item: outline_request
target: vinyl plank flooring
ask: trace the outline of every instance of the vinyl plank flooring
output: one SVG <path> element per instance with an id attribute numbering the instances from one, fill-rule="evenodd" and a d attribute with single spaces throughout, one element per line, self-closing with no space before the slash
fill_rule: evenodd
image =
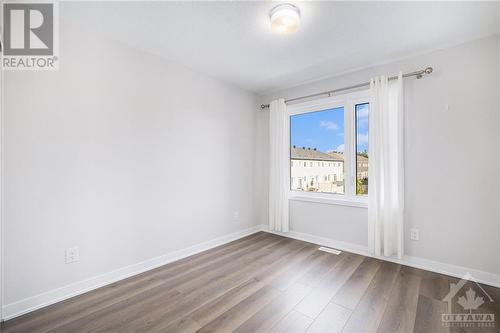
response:
<path id="1" fill-rule="evenodd" d="M 70 299 L 17 318 L 8 322 L 8 327 L 12 327 L 12 332 L 46 332 L 55 328 L 72 322 L 78 319 L 96 312 L 102 311 L 108 307 L 121 302 L 125 301 L 130 298 L 144 294 L 148 294 L 151 289 L 156 294 L 156 288 L 162 286 L 162 281 L 154 278 L 133 277 L 79 296 Z"/>
<path id="2" fill-rule="evenodd" d="M 253 267 L 264 267 L 270 263 L 276 261 L 279 256 L 292 252 L 305 246 L 297 241 L 283 240 L 270 246 L 255 249 L 251 252 L 238 258 L 233 258 L 229 261 L 203 274 L 197 271 L 196 285 L 192 279 L 177 279 L 178 283 L 175 284 L 175 289 L 182 292 L 187 293 L 195 289 L 199 286 L 209 283 L 215 279 L 232 275 L 233 276 L 237 274 L 239 270 L 252 268 Z"/>
<path id="3" fill-rule="evenodd" d="M 237 253 L 246 249 L 251 245 L 261 242 L 268 242 L 272 239 L 278 239 L 275 235 L 271 235 L 263 232 L 259 232 L 220 246 L 207 251 L 204 251 L 182 259 L 156 269 L 158 271 L 167 272 L 163 269 L 169 267 L 168 273 L 172 274 L 176 272 L 176 269 L 180 268 L 184 270 L 189 267 L 193 267 L 208 262 L 213 263 L 215 258 L 220 258 L 230 254 Z"/>
<path id="4" fill-rule="evenodd" d="M 401 266 L 399 265 L 388 262 L 384 262 L 375 275 L 371 283 L 363 296 L 357 305 L 342 332 L 374 332 L 377 330 L 383 314 L 387 305 L 390 293 Z"/>
<path id="5" fill-rule="evenodd" d="M 220 268 L 222 264 L 228 264 L 236 258 L 242 257 L 264 246 L 269 247 L 283 240 L 275 235 L 269 236 L 257 232 L 257 237 L 245 238 L 241 244 L 235 243 L 229 243 L 229 245 L 220 247 L 194 255 L 194 260 L 189 257 L 169 264 L 148 272 L 151 276 L 168 281 L 175 279 L 181 280 L 191 273 L 202 274 L 215 268 Z"/>
<path id="6" fill-rule="evenodd" d="M 300 258 L 295 258 L 289 262 L 285 269 L 279 271 L 273 276 L 258 276 L 259 279 L 271 279 L 270 283 L 275 287 L 283 291 L 287 290 L 292 285 L 298 282 L 304 274 L 308 274 L 310 270 L 314 270 L 317 265 L 325 265 L 326 258 L 334 256 L 336 257 L 334 262 L 328 261 L 331 267 L 335 266 L 341 257 L 322 252 L 317 250 L 318 247 L 313 245 L 312 249 L 313 249 L 309 257 L 304 260 L 295 260 Z M 318 278 L 320 278 L 324 275 L 314 276 L 314 283 L 310 283 L 307 285 L 313 285 L 318 282 Z"/>
<path id="7" fill-rule="evenodd" d="M 300 274 L 301 270 L 297 269 L 298 265 L 302 264 L 310 258 L 311 251 L 315 251 L 317 247 L 307 246 L 302 249 L 291 259 L 283 258 L 285 262 L 281 265 L 274 265 L 260 274 L 254 275 L 251 283 L 245 283 L 229 291 L 218 298 L 211 302 L 207 303 L 192 313 L 190 316 L 192 318 L 202 325 L 205 325 L 216 317 L 244 299 L 260 288 L 265 285 L 269 285 L 277 289 L 281 290 L 278 283 L 280 275 Z M 296 269 L 290 272 L 290 268 Z"/>
<path id="8" fill-rule="evenodd" d="M 177 293 L 173 299 L 167 298 L 161 298 L 162 294 L 158 292 L 152 295 L 150 298 L 139 301 L 134 298 L 117 304 L 113 304 L 107 311 L 113 311 L 116 317 L 123 315 L 127 315 L 127 321 L 117 322 L 117 320 L 110 321 L 109 325 L 99 322 L 99 320 L 88 320 L 95 317 L 94 315 L 83 317 L 62 328 L 64 330 L 69 330 L 74 329 L 75 325 L 79 325 L 83 322 L 89 321 L 89 325 L 102 325 L 101 330 L 116 330 L 142 323 L 143 316 L 153 316 L 168 313 L 177 310 L 184 309 L 195 302 L 200 302 L 206 298 L 210 297 L 211 287 L 218 282 L 213 274 L 220 274 L 216 268 L 211 274 L 207 273 L 201 276 L 195 272 L 191 274 L 187 280 L 192 283 L 192 291 L 199 292 L 200 295 L 192 295 L 192 297 L 186 297 L 186 294 Z M 184 279 L 181 280 L 169 281 L 161 286 L 162 289 L 167 289 L 174 292 L 176 286 L 175 282 L 179 283 L 183 283 Z M 240 272 L 233 266 L 227 266 L 230 264 L 223 264 L 221 270 Z M 253 252 L 253 256 L 259 256 L 265 252 L 265 247 Z M 134 305 L 125 307 L 122 305 L 127 303 L 131 301 Z M 283 251 L 289 247 L 283 246 L 278 248 Z M 207 282 L 207 278 L 212 279 L 211 283 Z M 86 330 L 89 327 L 84 326 Z"/>
<path id="9" fill-rule="evenodd" d="M 402 267 L 396 280 L 385 311 L 380 325 L 378 329 L 379 332 L 413 332 L 418 302 L 419 290 L 421 279 L 421 275 L 417 273 L 415 269 L 406 267 Z"/>
<path id="10" fill-rule="evenodd" d="M 148 332 L 153 333 L 160 332 L 165 333 L 169 332 L 182 333 L 193 333 L 199 330 L 202 327 L 197 322 L 189 318 L 184 318 L 180 319 L 173 322 L 167 326 L 156 330 L 152 330 Z"/>
<path id="11" fill-rule="evenodd" d="M 337 255 L 325 252 L 322 261 L 320 265 L 316 265 L 313 269 L 307 270 L 309 271 L 299 278 L 297 282 L 309 286 L 315 286 L 319 282 L 320 282 L 324 275 L 330 271 L 335 264 L 343 258 L 346 254 Z M 322 253 L 322 250 L 317 252 Z"/>
<path id="12" fill-rule="evenodd" d="M 256 292 L 216 318 L 206 325 L 201 328 L 198 332 L 231 332 L 266 305 L 283 293 L 276 289 L 266 286 Z"/>
<path id="13" fill-rule="evenodd" d="M 102 310 L 70 322 L 62 326 L 56 325 L 48 332 L 59 332 L 63 333 L 76 332 L 95 332 L 118 331 L 120 326 L 126 324 L 131 317 L 146 313 L 158 307 L 163 307 L 169 304 L 175 304 L 181 295 L 178 291 L 167 289 L 163 290 L 156 290 L 152 289 L 145 293 L 140 294 L 131 298 L 113 305 Z"/>
<path id="14" fill-rule="evenodd" d="M 327 306 L 314 321 L 307 331 L 313 333 L 325 333 L 323 332 L 334 333 L 341 332 L 352 312 L 352 310 L 339 305 L 331 301 Z"/>
<path id="15" fill-rule="evenodd" d="M 335 294 L 345 282 L 346 282 L 363 260 L 363 256 L 348 254 L 336 265 L 329 271 L 323 279 L 295 308 L 295 310 L 311 318 L 315 319 L 327 305 Z"/>
<path id="16" fill-rule="evenodd" d="M 231 289 L 252 278 L 257 273 L 271 272 L 281 267 L 280 263 L 285 263 L 309 244 L 289 239 L 286 244 L 282 244 L 279 248 L 268 250 L 265 255 L 255 252 L 255 258 L 250 265 L 243 265 L 237 266 L 225 274 L 221 274 L 213 279 L 206 285 L 196 285 L 192 287 L 190 291 L 184 294 L 185 297 L 176 306 L 169 310 L 161 309 L 156 310 L 147 314 L 146 317 L 142 317 L 130 322 L 127 326 L 134 326 L 141 320 L 145 320 L 148 329 L 153 330 L 164 326 L 179 316 L 185 316 L 216 299 Z"/>
<path id="17" fill-rule="evenodd" d="M 297 311 L 292 311 L 276 324 L 270 331 L 274 333 L 298 333 L 305 332 L 310 325 L 314 321 L 311 318 Z"/>
<path id="18" fill-rule="evenodd" d="M 252 265 L 243 266 L 236 262 L 234 266 L 226 272 L 212 277 L 208 280 L 203 276 L 194 279 L 196 283 L 192 285 L 190 289 L 182 293 L 182 297 L 178 302 L 154 309 L 138 316 L 129 316 L 129 320 L 123 326 L 113 327 L 115 329 L 126 330 L 130 327 L 134 327 L 144 322 L 148 330 L 154 330 L 169 324 L 181 316 L 185 316 L 189 314 L 206 303 L 216 298 L 247 280 L 251 278 L 255 271 L 264 270 L 271 268 L 276 259 L 284 260 L 306 245 L 302 242 L 291 240 L 284 243 L 280 247 L 270 251 L 263 249 L 254 252 L 255 259 Z M 268 258 L 274 258 L 273 262 Z M 267 251 L 266 255 L 262 254 Z"/>
<path id="19" fill-rule="evenodd" d="M 263 256 L 267 253 L 272 252 L 272 248 L 275 247 L 282 249 L 282 245 L 287 246 L 294 243 L 289 240 L 282 239 L 278 239 L 274 239 L 259 241 L 255 244 L 251 244 L 241 251 L 237 251 L 227 256 L 214 258 L 212 262 L 208 262 L 194 267 L 173 275 L 169 274 L 170 269 L 155 275 L 162 279 L 173 287 L 181 290 L 185 287 L 192 288 L 193 281 L 191 277 L 196 276 L 198 280 L 201 279 L 209 280 L 215 276 L 224 274 L 235 269 L 236 265 L 243 266 L 243 261 L 253 261 L 259 253 Z"/>
<path id="20" fill-rule="evenodd" d="M 457 283 L 459 279 L 452 277 L 428 271 L 421 271 L 422 279 L 419 293 L 429 298 L 441 301 L 447 295 L 450 290 L 450 283 Z"/>
<path id="21" fill-rule="evenodd" d="M 139 278 L 133 278 L 118 282 L 110 289 L 119 289 L 123 285 L 122 282 L 126 282 L 125 285 L 130 284 L 127 292 L 120 297 L 113 293 L 106 298 L 107 302 L 102 302 L 98 303 L 87 300 L 91 300 L 95 297 L 90 297 L 86 294 L 83 302 L 73 302 L 69 305 L 64 302 L 60 303 L 62 309 L 43 315 L 45 321 L 41 323 L 40 320 L 27 320 L 32 325 L 26 326 L 25 323 L 19 326 L 20 331 L 28 331 L 36 329 L 37 333 L 55 329 L 59 326 L 68 324 L 60 330 L 67 329 L 92 317 L 90 315 L 97 311 L 102 310 L 109 306 L 117 308 L 122 308 L 121 301 L 126 305 L 134 294 L 138 294 L 141 288 L 148 289 L 160 284 L 164 290 L 167 286 L 164 281 L 169 281 L 171 288 L 176 281 L 192 280 L 193 276 L 197 276 L 201 273 L 197 271 L 192 272 L 188 270 L 186 274 L 183 274 L 182 278 L 177 280 L 162 280 L 158 278 L 160 270 L 156 269 L 140 275 Z M 283 242 L 283 238 L 277 237 L 274 234 L 273 237 L 257 237 L 255 244 L 252 242 L 241 246 L 242 249 L 249 249 L 254 252 L 256 248 L 268 245 L 275 244 L 279 241 Z M 158 296 L 158 289 L 154 289 L 152 297 Z M 65 318 L 63 320 L 54 320 L 54 315 Z M 165 270 L 170 270 L 172 265 L 163 266 Z M 211 270 L 217 269 L 217 264 L 212 264 Z M 232 247 L 233 252 L 239 253 L 238 248 Z M 214 256 L 210 258 L 215 260 L 220 257 Z M 214 252 L 220 254 L 217 247 Z M 105 292 L 110 288 L 104 287 Z M 100 293 L 102 288 L 95 292 Z M 211 257 L 204 256 L 206 259 Z M 217 263 L 220 267 L 221 262 Z M 69 309 L 73 310 L 70 313 Z"/>
<path id="22" fill-rule="evenodd" d="M 500 313 L 500 289 L 487 286 L 480 286 L 470 281 L 466 282 L 453 301 L 452 312 L 464 311 L 456 300 L 472 287 L 484 301 L 480 308 L 482 312 L 494 314 L 497 320 L 495 328 L 475 328 L 443 327 L 441 317 L 448 309 L 443 299 L 450 291 L 450 283 L 457 283 L 459 279 L 344 252 L 339 255 L 318 251 L 317 245 L 268 233 L 261 232 L 120 281 L 19 317 L 1 324 L 1 331 L 7 333 L 32 333 L 141 332 L 289 332 L 451 332 L 498 332 Z"/>
<path id="23" fill-rule="evenodd" d="M 492 313 L 494 314 L 497 319 L 498 326 L 500 332 L 500 289 L 498 288 L 493 287 L 484 285 L 480 285 L 485 291 L 488 295 L 484 295 L 486 303 L 481 306 L 482 310 L 484 308 L 487 312 Z M 490 297 L 491 297 L 492 302 L 488 302 Z"/>
<path id="24" fill-rule="evenodd" d="M 57 318 L 64 317 L 68 322 L 89 314 L 126 299 L 134 295 L 155 287 L 165 282 L 158 277 L 158 273 L 164 270 L 173 271 L 172 267 L 177 267 L 176 262 L 164 266 L 112 284 L 42 309 L 24 316 L 19 317 L 8 322 L 22 331 L 32 331 L 43 332 L 53 327 L 53 325 Z M 281 239 L 274 235 L 270 238 L 264 233 L 259 233 L 259 237 L 245 237 L 240 245 L 241 249 L 237 249 L 238 243 L 232 244 L 229 248 L 232 253 L 236 253 L 240 250 L 251 247 L 250 245 L 258 247 L 264 244 L 269 244 L 271 240 L 277 241 Z M 209 251 L 203 255 L 203 259 L 219 258 L 220 248 L 215 248 L 213 254 Z M 187 269 L 189 265 L 184 265 L 183 268 Z M 58 319 L 57 324 L 63 323 Z M 196 265 L 195 259 L 192 265 Z M 252 241 L 258 242 L 254 245 Z"/>
<path id="25" fill-rule="evenodd" d="M 444 302 L 437 300 L 433 297 L 428 297 L 423 295 L 419 295 L 418 300 L 414 329 L 414 333 L 443 333 L 450 332 L 449 328 L 443 327 L 442 322 L 442 315 L 446 310 L 446 306 Z"/>
<path id="26" fill-rule="evenodd" d="M 22 324 L 18 325 L 18 330 L 43 332 L 55 328 L 54 324 L 57 318 L 64 317 L 64 320 L 58 320 L 57 325 L 62 325 L 83 317 L 112 305 L 160 285 L 164 282 L 159 277 L 162 271 L 167 270 L 171 276 L 180 271 L 185 277 L 191 270 L 200 268 L 200 264 L 217 266 L 216 259 L 222 260 L 229 255 L 240 255 L 242 250 L 248 251 L 263 245 L 268 245 L 281 240 L 278 236 L 262 233 L 257 233 L 233 242 L 193 256 L 164 266 L 112 284 L 80 296 L 75 297 L 13 320 L 13 327 L 17 320 Z"/>
<path id="27" fill-rule="evenodd" d="M 261 309 L 236 329 L 235 332 L 267 332 L 280 320 L 288 314 L 293 308 L 307 293 L 311 287 L 298 283 L 296 283 L 271 302 Z"/>
<path id="28" fill-rule="evenodd" d="M 213 320 L 227 311 L 231 308 L 251 295 L 264 286 L 264 285 L 255 279 L 252 279 L 232 289 L 213 301 L 206 303 L 188 316 L 194 320 L 202 326 L 206 325 Z"/>
<path id="29" fill-rule="evenodd" d="M 352 275 L 333 297 L 333 302 L 346 308 L 354 309 L 371 282 L 374 276 L 380 267 L 382 261 L 372 258 L 365 258 Z"/>

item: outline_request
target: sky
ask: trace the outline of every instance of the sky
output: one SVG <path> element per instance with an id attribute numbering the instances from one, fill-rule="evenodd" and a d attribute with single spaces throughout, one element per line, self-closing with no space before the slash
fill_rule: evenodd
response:
<path id="1" fill-rule="evenodd" d="M 306 147 L 315 148 L 320 151 L 324 152 L 337 151 L 344 151 L 344 109 L 342 107 L 326 110 L 302 114 L 291 116 L 290 120 L 291 138 L 291 146 Z M 362 152 L 368 149 L 367 140 L 368 142 L 368 104 L 361 104 L 356 106 L 357 130 L 357 151 Z"/>
<path id="2" fill-rule="evenodd" d="M 355 109 L 356 115 L 356 122 L 357 144 L 357 152 L 363 152 L 368 151 L 368 122 L 369 104 L 368 103 L 364 104 L 360 104 L 356 105 Z"/>

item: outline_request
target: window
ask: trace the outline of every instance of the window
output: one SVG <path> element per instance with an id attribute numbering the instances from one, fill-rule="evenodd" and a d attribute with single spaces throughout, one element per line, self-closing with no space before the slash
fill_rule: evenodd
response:
<path id="1" fill-rule="evenodd" d="M 294 191 L 302 191 L 324 193 L 333 193 L 344 194 L 344 185 L 343 181 L 336 182 L 328 180 L 328 174 L 334 174 L 334 178 L 344 180 L 343 168 L 329 166 L 325 168 L 320 166 L 326 162 L 337 161 L 341 159 L 340 155 L 337 150 L 343 150 L 344 140 L 343 134 L 344 130 L 344 107 L 339 107 L 330 109 L 293 115 L 290 118 L 290 158 L 296 160 L 300 159 L 309 161 L 310 170 L 299 169 L 290 164 L 290 174 L 292 178 L 297 177 L 306 176 L 310 177 L 311 181 L 307 183 L 306 188 L 292 182 L 290 189 Z"/>
<path id="2" fill-rule="evenodd" d="M 362 104 L 356 104 L 355 109 L 356 131 L 356 167 L 357 165 L 356 174 L 356 195 L 368 195 L 368 123 L 369 103 L 364 103 Z"/>
<path id="3" fill-rule="evenodd" d="M 368 91 L 364 91 L 295 104 L 288 107 L 289 119 L 290 160 L 299 161 L 300 165 L 296 163 L 289 163 L 290 179 L 304 179 L 304 181 L 290 181 L 291 199 L 343 204 L 366 207 L 366 197 L 368 193 L 368 124 L 369 96 Z M 301 168 L 302 162 L 308 168 Z"/>

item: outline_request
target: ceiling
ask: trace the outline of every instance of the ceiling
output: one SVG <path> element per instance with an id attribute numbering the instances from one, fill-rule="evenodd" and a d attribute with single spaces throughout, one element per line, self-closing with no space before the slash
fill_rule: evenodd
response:
<path id="1" fill-rule="evenodd" d="M 500 2 L 292 2 L 300 8 L 302 18 L 300 30 L 293 35 L 284 36 L 271 33 L 268 20 L 268 11 L 279 2 L 240 1 L 223 2 L 60 2 L 60 16 L 63 20 L 100 33 L 108 37 L 128 44 L 257 93 L 266 93 L 349 71 L 476 39 L 500 32 Z"/>

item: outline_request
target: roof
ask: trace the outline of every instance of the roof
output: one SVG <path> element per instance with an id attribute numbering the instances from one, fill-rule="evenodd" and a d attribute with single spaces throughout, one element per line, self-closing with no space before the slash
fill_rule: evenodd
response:
<path id="1" fill-rule="evenodd" d="M 344 157 L 342 152 L 333 151 L 326 153 L 319 151 L 314 148 L 309 148 L 311 147 L 305 148 L 306 147 L 299 148 L 295 147 L 291 147 L 291 159 L 302 160 L 307 160 L 330 161 L 344 161 Z M 368 162 L 368 158 L 365 156 L 357 153 L 357 162 Z"/>
<path id="2" fill-rule="evenodd" d="M 332 151 L 327 153 L 328 155 L 334 158 L 334 160 L 343 161 L 344 159 L 343 153 L 334 151 Z"/>
<path id="3" fill-rule="evenodd" d="M 314 148 L 304 148 L 306 147 L 301 148 L 291 147 L 291 159 L 306 160 L 331 161 L 343 161 L 343 157 L 339 154 L 332 155 L 325 153 L 319 151 Z"/>
<path id="4" fill-rule="evenodd" d="M 368 157 L 365 156 L 360 154 L 357 154 L 357 161 L 360 162 L 366 162 L 368 161 Z"/>

